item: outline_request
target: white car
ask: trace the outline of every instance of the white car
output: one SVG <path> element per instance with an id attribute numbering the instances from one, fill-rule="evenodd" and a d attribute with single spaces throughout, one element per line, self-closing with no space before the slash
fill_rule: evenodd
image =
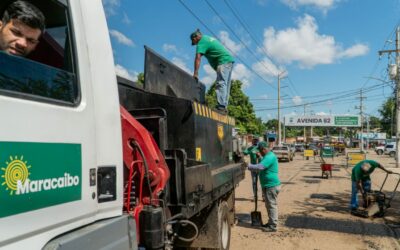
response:
<path id="1" fill-rule="evenodd" d="M 378 155 L 382 155 L 384 153 L 385 147 L 386 146 L 377 146 L 375 147 L 375 151 Z"/>
<path id="2" fill-rule="evenodd" d="M 390 157 L 394 157 L 396 153 L 396 143 L 388 143 L 385 147 L 384 153 L 385 155 L 389 155 Z"/>

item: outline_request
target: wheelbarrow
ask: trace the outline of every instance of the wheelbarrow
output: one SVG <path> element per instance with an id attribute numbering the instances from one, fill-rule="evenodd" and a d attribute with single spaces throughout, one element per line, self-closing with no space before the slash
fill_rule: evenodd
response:
<path id="1" fill-rule="evenodd" d="M 321 155 L 320 157 L 321 161 L 321 165 L 320 165 L 322 173 L 321 177 L 327 179 L 330 177 L 328 176 L 332 177 L 332 172 L 333 164 L 327 163 L 325 161 L 323 157 Z"/>

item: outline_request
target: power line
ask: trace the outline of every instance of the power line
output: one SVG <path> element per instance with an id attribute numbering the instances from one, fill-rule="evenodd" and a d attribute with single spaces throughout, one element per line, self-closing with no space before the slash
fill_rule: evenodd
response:
<path id="1" fill-rule="evenodd" d="M 265 69 L 271 73 L 272 75 L 276 75 L 277 74 L 270 69 L 270 68 L 265 65 L 263 61 L 259 59 L 255 53 L 248 47 L 246 43 L 244 43 L 241 39 L 236 33 L 225 20 L 219 13 L 210 3 L 208 0 L 205 0 L 206 3 L 210 8 L 220 19 L 224 24 L 232 33 L 238 40 L 257 61 L 263 65 Z"/>
<path id="2" fill-rule="evenodd" d="M 178 0 L 184 8 L 192 14 L 209 32 L 217 39 L 217 35 L 198 17 L 182 0 Z M 235 56 L 252 72 L 256 75 L 262 80 L 276 90 L 277 89 L 273 84 L 268 81 L 262 76 L 258 73 L 253 70 L 242 58 L 237 55 Z M 231 50 L 227 47 L 228 50 L 233 54 L 232 50 Z M 220 42 L 226 46 L 221 40 Z"/>
<path id="3" fill-rule="evenodd" d="M 347 93 L 349 94 L 344 94 L 340 96 L 335 96 L 337 97 L 325 99 L 312 102 L 310 102 L 303 104 L 281 107 L 281 109 L 286 109 L 298 107 L 305 106 L 303 105 L 317 104 L 329 101 L 341 99 L 347 97 L 353 96 L 359 93 Z M 382 87 L 379 85 L 375 86 L 373 86 L 362 91 L 365 92 L 363 93 L 372 91 L 379 87 Z M 277 108 L 268 108 L 264 109 L 255 109 L 255 111 L 263 111 L 274 110 Z M 389 84 L 387 83 L 383 83 L 382 85 Z"/>
<path id="4" fill-rule="evenodd" d="M 243 18 L 241 18 L 239 13 L 234 6 L 233 3 L 230 3 L 226 0 L 224 0 L 225 4 L 231 11 L 236 18 L 253 40 L 259 48 L 263 51 L 265 55 L 274 65 L 278 65 L 269 54 L 266 50 L 263 45 L 261 45 L 259 41 L 256 37 L 253 32 L 250 31 L 250 26 L 246 24 L 246 23 Z M 300 95 L 297 93 L 299 93 L 295 87 L 289 76 L 285 77 L 289 80 L 289 83 L 292 87 L 292 89 L 290 89 L 294 95 Z"/>

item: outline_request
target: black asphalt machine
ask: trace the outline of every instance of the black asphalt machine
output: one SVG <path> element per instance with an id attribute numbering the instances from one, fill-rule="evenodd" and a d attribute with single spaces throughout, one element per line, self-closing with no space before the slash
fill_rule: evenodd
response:
<path id="1" fill-rule="evenodd" d="M 391 203 L 396 193 L 396 191 L 400 183 L 400 178 L 400 174 L 396 173 L 386 173 L 385 178 L 379 190 L 373 190 L 364 194 L 364 204 L 365 210 L 358 210 L 353 212 L 353 214 L 358 216 L 367 218 L 370 217 L 382 217 L 385 215 L 386 209 L 391 207 Z M 390 195 L 386 195 L 388 194 L 382 191 L 390 174 L 399 176 L 397 182 L 393 191 Z"/>

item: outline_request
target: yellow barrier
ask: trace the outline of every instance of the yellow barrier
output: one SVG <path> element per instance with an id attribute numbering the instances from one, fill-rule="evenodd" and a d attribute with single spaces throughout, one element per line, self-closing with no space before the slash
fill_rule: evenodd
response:
<path id="1" fill-rule="evenodd" d="M 347 152 L 347 167 L 356 165 L 359 162 L 366 159 L 366 154 L 364 153 L 358 153 L 352 152 L 354 153 L 349 152 L 348 154 Z"/>
<path id="2" fill-rule="evenodd" d="M 304 150 L 304 157 L 313 157 L 314 155 L 314 150 Z"/>
<path id="3" fill-rule="evenodd" d="M 315 159 L 314 151 L 312 150 L 304 150 L 303 155 L 303 160 L 305 157 L 307 161 L 309 158 L 310 157 L 314 157 L 314 161 Z"/>

